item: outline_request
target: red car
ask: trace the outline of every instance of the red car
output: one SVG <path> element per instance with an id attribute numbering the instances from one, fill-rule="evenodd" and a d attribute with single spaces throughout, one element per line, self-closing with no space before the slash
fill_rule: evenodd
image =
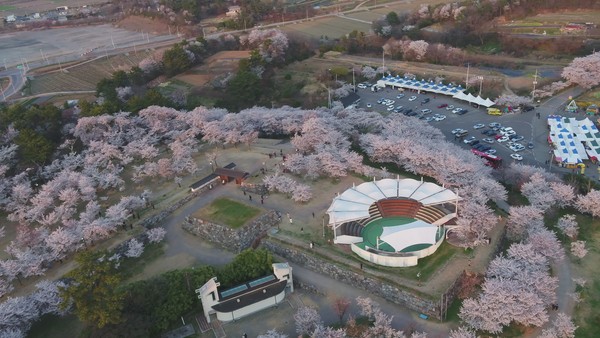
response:
<path id="1" fill-rule="evenodd" d="M 444 108 L 448 106 L 448 104 L 442 104 L 437 107 L 438 108 Z"/>

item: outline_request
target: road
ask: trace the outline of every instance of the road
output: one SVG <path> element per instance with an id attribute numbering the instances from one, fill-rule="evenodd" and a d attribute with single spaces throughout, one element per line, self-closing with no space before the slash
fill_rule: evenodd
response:
<path id="1" fill-rule="evenodd" d="M 24 86 L 25 82 L 25 75 L 24 77 L 25 72 L 21 70 L 14 68 L 8 68 L 0 72 L 0 78 L 9 78 L 9 84 L 1 94 L 0 100 L 5 101 L 10 97 L 15 94 L 19 92 L 20 89 Z"/>

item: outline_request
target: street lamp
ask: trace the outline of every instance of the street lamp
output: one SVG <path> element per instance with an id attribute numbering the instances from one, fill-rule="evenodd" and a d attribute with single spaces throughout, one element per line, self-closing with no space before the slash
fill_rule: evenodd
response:
<path id="1" fill-rule="evenodd" d="M 482 90 L 482 86 L 483 76 L 477 76 L 477 78 L 480 82 L 479 96 L 481 96 Z"/>
<path id="2" fill-rule="evenodd" d="M 211 171 L 214 172 L 215 171 L 213 163 L 213 161 L 208 162 L 210 163 L 211 167 Z"/>

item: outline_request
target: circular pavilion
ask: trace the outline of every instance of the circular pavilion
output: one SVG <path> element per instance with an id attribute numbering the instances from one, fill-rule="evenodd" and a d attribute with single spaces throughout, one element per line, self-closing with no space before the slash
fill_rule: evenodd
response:
<path id="1" fill-rule="evenodd" d="M 351 245 L 352 251 L 365 260 L 384 266 L 403 267 L 417 265 L 419 259 L 433 254 L 442 243 L 446 232 L 446 226 L 455 224 L 460 197 L 451 190 L 433 183 L 409 179 L 396 178 L 363 183 L 348 189 L 335 197 L 327 212 L 329 216 L 329 225 L 334 231 L 334 243 Z"/>

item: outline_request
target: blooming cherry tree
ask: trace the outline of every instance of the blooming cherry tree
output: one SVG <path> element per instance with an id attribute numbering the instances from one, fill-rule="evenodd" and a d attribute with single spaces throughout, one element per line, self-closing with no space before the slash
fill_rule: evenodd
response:
<path id="1" fill-rule="evenodd" d="M 571 243 L 571 253 L 576 257 L 580 258 L 580 259 L 586 256 L 588 251 L 585 247 L 585 241 L 576 241 Z"/>
<path id="2" fill-rule="evenodd" d="M 568 82 L 575 83 L 587 89 L 589 89 L 599 84 L 600 84 L 600 52 L 596 52 L 585 57 L 575 58 L 568 66 L 564 68 L 561 74 Z"/>

